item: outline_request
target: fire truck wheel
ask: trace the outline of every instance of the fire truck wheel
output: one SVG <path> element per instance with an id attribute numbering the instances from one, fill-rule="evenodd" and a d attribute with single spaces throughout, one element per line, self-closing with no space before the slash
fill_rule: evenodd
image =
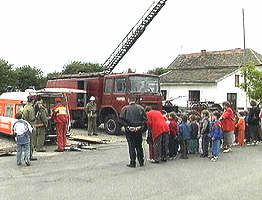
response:
<path id="1" fill-rule="evenodd" d="M 120 128 L 120 126 L 117 119 L 115 115 L 111 114 L 113 115 L 108 115 L 105 120 L 105 123 L 104 124 L 106 133 L 110 134 L 111 135 L 115 135 L 119 134 Z"/>

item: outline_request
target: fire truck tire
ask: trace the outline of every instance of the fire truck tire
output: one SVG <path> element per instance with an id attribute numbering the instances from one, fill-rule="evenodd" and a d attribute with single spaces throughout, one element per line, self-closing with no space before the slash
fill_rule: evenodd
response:
<path id="1" fill-rule="evenodd" d="M 118 135 L 120 131 L 120 125 L 119 125 L 117 117 L 115 115 L 111 114 L 112 115 L 108 115 L 105 120 L 105 123 L 104 124 L 106 133 L 110 134 L 111 135 Z"/>

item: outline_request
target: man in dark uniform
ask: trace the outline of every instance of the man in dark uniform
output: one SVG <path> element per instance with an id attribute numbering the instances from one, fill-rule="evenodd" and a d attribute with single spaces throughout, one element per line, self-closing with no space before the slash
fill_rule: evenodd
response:
<path id="1" fill-rule="evenodd" d="M 142 145 L 142 134 L 144 130 L 145 132 L 146 121 L 147 123 L 147 117 L 143 107 L 135 103 L 136 99 L 134 96 L 130 96 L 129 99 L 129 105 L 125 106 L 122 110 L 120 114 L 120 122 L 125 128 L 126 134 L 126 138 L 128 143 L 130 159 L 130 163 L 126 166 L 135 168 L 136 166 L 136 158 L 137 156 L 140 166 L 144 166 L 144 157 Z"/>

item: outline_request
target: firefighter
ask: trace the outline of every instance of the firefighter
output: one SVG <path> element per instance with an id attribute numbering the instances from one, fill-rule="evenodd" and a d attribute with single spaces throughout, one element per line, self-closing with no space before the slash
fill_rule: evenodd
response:
<path id="1" fill-rule="evenodd" d="M 97 126 L 96 122 L 97 118 L 97 105 L 95 101 L 95 97 L 93 96 L 91 96 L 89 100 L 90 100 L 90 102 L 86 104 L 86 115 L 88 119 L 88 135 L 97 135 Z"/>
<path id="2" fill-rule="evenodd" d="M 23 119 L 29 123 L 32 127 L 33 128 L 33 132 L 31 136 L 30 137 L 30 160 L 33 161 L 38 159 L 34 157 L 33 156 L 33 152 L 36 145 L 35 125 L 35 111 L 33 106 L 33 102 L 34 98 L 31 96 L 29 96 L 26 104 L 23 109 L 22 114 L 23 112 Z"/>
<path id="3" fill-rule="evenodd" d="M 56 124 L 57 142 L 58 147 L 57 148 L 55 151 L 59 152 L 63 152 L 66 146 L 67 139 L 66 138 L 67 128 L 68 120 L 68 116 L 66 107 L 62 104 L 62 98 L 58 97 L 59 98 L 55 98 L 55 100 L 57 104 L 53 109 L 52 118 Z"/>
<path id="4" fill-rule="evenodd" d="M 34 107 L 35 108 L 36 118 L 36 124 L 35 122 L 36 130 L 36 151 L 39 152 L 44 152 L 47 150 L 44 148 L 45 136 L 45 132 L 48 122 L 48 115 L 47 110 L 43 104 L 43 102 L 40 96 L 37 96 L 37 100 Z"/>

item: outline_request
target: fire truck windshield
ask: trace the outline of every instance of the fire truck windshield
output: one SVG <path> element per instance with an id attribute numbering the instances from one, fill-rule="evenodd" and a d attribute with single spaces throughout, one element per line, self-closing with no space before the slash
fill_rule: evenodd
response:
<path id="1" fill-rule="evenodd" d="M 133 93 L 160 93 L 159 90 L 159 79 L 158 77 L 140 76 L 131 76 L 129 77 L 131 85 L 131 89 L 130 92 Z"/>

